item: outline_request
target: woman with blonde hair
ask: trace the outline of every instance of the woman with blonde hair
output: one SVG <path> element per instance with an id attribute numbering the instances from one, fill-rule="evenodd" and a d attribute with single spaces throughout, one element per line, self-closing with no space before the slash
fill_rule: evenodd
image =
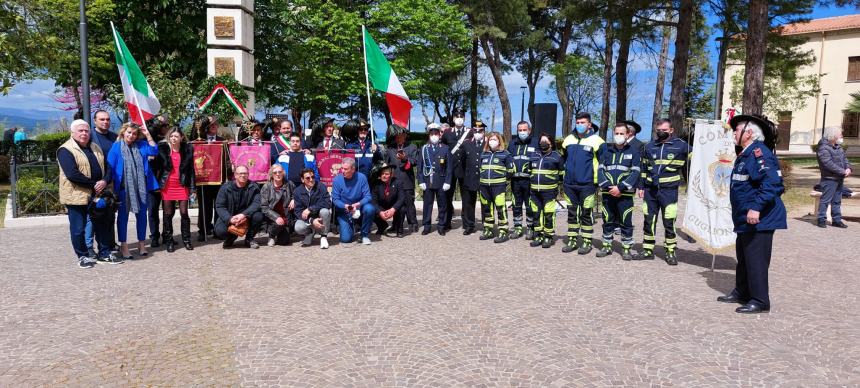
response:
<path id="1" fill-rule="evenodd" d="M 111 167 L 114 190 L 120 202 L 117 219 L 117 231 L 121 253 L 124 259 L 131 259 L 127 242 L 127 227 L 130 212 L 135 214 L 138 243 L 138 254 L 145 257 L 148 253 L 145 246 L 147 224 L 148 192 L 159 189 L 158 181 L 151 170 L 147 159 L 158 155 L 158 149 L 152 136 L 146 128 L 133 123 L 124 123 L 121 128 L 117 140 L 112 146 L 108 156 L 108 162 Z"/>
<path id="2" fill-rule="evenodd" d="M 513 174 L 513 158 L 506 148 L 504 140 L 499 132 L 491 132 L 486 137 L 480 163 L 480 183 L 479 192 L 484 230 L 480 237 L 481 240 L 494 239 L 494 243 L 502 243 L 509 240 L 508 224 L 505 203 L 508 179 Z M 493 231 L 498 217 L 498 235 Z"/>
<path id="3" fill-rule="evenodd" d="M 261 198 L 261 210 L 266 220 L 267 228 L 269 232 L 268 246 L 272 247 L 276 245 L 290 245 L 290 219 L 289 215 L 294 206 L 293 198 L 294 184 L 285 178 L 285 169 L 277 163 L 270 167 L 268 180 L 262 187 L 260 192 Z"/>

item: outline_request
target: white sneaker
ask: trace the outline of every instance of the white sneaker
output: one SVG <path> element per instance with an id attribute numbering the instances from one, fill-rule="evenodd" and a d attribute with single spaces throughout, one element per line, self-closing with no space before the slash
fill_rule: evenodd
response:
<path id="1" fill-rule="evenodd" d="M 327 249 L 329 248 L 329 244 L 326 237 L 321 237 L 320 242 L 320 248 L 323 249 Z"/>
<path id="2" fill-rule="evenodd" d="M 365 245 L 371 245 L 371 240 L 367 237 L 363 237 L 362 240 L 362 244 Z"/>
<path id="3" fill-rule="evenodd" d="M 268 247 L 274 247 L 276 243 L 275 239 L 271 238 L 269 238 L 267 244 Z"/>

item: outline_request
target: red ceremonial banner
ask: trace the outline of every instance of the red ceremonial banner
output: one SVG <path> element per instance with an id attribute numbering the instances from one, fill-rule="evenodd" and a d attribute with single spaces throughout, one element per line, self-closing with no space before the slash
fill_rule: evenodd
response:
<path id="1" fill-rule="evenodd" d="M 320 180 L 330 191 L 334 177 L 342 172 L 342 160 L 348 157 L 355 158 L 356 150 L 332 150 L 328 151 L 322 150 L 317 150 L 315 154 L 315 160 L 320 176 Z"/>
<path id="2" fill-rule="evenodd" d="M 243 165 L 249 168 L 249 180 L 256 182 L 266 181 L 268 177 L 268 172 L 271 165 L 271 143 L 263 143 L 260 145 L 231 144 L 230 143 L 229 148 L 231 163 L 235 171 L 235 166 Z"/>
<path id="3" fill-rule="evenodd" d="M 193 160 L 195 172 L 195 179 L 196 185 L 221 185 L 224 180 L 223 172 L 224 170 L 223 165 L 224 161 L 223 154 L 223 143 L 219 142 L 212 143 L 202 142 L 192 142 L 193 152 Z"/>

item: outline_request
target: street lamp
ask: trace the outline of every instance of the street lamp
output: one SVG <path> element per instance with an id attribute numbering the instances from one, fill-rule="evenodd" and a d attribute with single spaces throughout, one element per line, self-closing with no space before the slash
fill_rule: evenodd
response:
<path id="1" fill-rule="evenodd" d="M 821 95 L 824 97 L 823 113 L 822 120 L 822 139 L 824 133 L 826 121 L 827 103 L 827 99 L 829 95 L 829 94 L 825 93 Z M 814 142 L 814 137 L 813 140 Z"/>
<path id="2" fill-rule="evenodd" d="M 525 104 L 524 95 L 526 88 L 526 86 L 522 86 L 520 87 L 521 91 L 521 116 L 520 121 L 523 121 L 524 119 L 524 108 Z"/>
<path id="3" fill-rule="evenodd" d="M 83 112 L 82 112 L 84 120 L 91 124 L 90 111 L 90 88 L 89 79 L 88 58 L 87 33 L 86 0 L 79 0 L 80 16 L 79 32 L 80 36 L 80 50 L 81 72 L 81 99 Z"/>

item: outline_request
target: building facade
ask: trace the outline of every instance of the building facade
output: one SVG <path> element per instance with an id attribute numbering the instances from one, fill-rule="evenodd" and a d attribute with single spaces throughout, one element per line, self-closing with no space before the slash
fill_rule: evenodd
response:
<path id="1" fill-rule="evenodd" d="M 764 113 L 778 125 L 780 141 L 777 149 L 806 154 L 811 151 L 810 145 L 818 143 L 825 127 L 842 127 L 846 145 L 860 145 L 860 114 L 847 112 L 845 108 L 852 99 L 850 94 L 860 92 L 860 14 L 830 18 L 815 19 L 805 23 L 785 25 L 782 34 L 802 37 L 806 41 L 797 49 L 804 52 L 811 51 L 816 59 L 811 65 L 800 69 L 799 76 L 815 75 L 819 77 L 820 91 L 816 96 L 807 98 L 799 109 Z M 732 109 L 741 110 L 741 101 L 732 101 L 730 94 L 734 74 L 740 72 L 742 81 L 743 65 L 729 64 L 726 68 L 726 82 L 722 99 L 723 113 L 724 119 Z"/>

